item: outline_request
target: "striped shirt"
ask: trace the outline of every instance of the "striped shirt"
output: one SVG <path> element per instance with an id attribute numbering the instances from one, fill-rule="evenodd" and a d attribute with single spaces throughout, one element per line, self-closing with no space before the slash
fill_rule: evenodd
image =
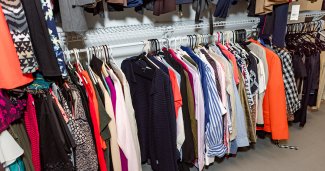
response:
<path id="1" fill-rule="evenodd" d="M 181 47 L 198 65 L 199 71 L 201 76 L 201 80 L 205 102 L 204 104 L 205 112 L 205 126 L 206 124 L 205 130 L 206 150 L 207 156 L 214 156 L 221 157 L 225 154 L 227 150 L 223 143 L 223 124 L 222 115 L 226 113 L 226 111 L 222 103 L 217 90 L 213 72 L 206 62 L 202 61 L 190 48 L 186 47 Z"/>

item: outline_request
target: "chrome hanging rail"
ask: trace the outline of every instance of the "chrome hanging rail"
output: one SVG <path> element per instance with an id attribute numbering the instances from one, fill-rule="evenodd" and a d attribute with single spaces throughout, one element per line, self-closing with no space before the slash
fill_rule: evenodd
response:
<path id="1" fill-rule="evenodd" d="M 117 39 L 121 40 L 122 39 L 130 39 L 144 36 L 145 37 L 168 37 L 168 36 L 178 32 L 182 32 L 186 34 L 193 34 L 193 30 L 203 30 L 209 28 L 209 23 L 205 22 L 197 24 L 193 24 L 193 21 L 187 21 L 183 22 L 177 22 L 173 24 L 146 24 L 132 25 L 111 27 L 92 29 L 82 34 L 70 33 L 67 34 L 62 32 L 60 34 L 60 38 L 63 42 L 67 43 L 85 41 L 93 41 L 105 39 L 107 41 L 113 41 Z M 251 18 L 235 21 L 216 21 L 213 26 L 214 28 L 227 27 L 238 26 L 242 27 L 244 25 L 252 26 L 259 23 L 259 18 Z"/>

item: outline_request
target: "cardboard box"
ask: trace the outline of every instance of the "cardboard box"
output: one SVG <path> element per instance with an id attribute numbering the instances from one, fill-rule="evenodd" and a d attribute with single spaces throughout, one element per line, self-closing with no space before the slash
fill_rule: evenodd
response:
<path id="1" fill-rule="evenodd" d="M 323 0 L 299 0 L 298 3 L 298 4 L 302 5 L 300 7 L 300 11 L 308 11 L 321 10 L 322 6 Z"/>

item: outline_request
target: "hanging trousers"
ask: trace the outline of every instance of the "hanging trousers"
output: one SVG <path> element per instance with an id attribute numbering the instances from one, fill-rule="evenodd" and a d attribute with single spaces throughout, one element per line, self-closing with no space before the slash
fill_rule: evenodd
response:
<path id="1" fill-rule="evenodd" d="M 304 77 L 303 82 L 303 88 L 301 104 L 301 108 L 296 112 L 295 113 L 295 118 L 294 122 L 298 122 L 300 123 L 300 127 L 302 127 L 305 125 L 307 117 L 307 110 L 308 104 L 310 97 L 310 93 L 312 92 L 314 84 L 315 84 L 315 78 L 317 74 L 318 71 L 319 73 L 319 53 L 317 53 L 306 58 L 305 62 L 305 66 L 307 73 L 307 77 Z"/>
<path id="2" fill-rule="evenodd" d="M 320 107 L 320 105 L 323 98 L 323 94 L 325 89 L 325 51 L 321 51 L 323 52 L 320 55 L 320 69 L 319 84 L 317 96 L 317 99 L 315 107 L 317 109 L 321 108 Z"/>

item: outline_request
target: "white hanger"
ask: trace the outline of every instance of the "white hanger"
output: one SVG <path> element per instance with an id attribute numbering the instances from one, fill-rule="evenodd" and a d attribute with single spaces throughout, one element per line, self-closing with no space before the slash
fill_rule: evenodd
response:
<path id="1" fill-rule="evenodd" d="M 144 51 L 147 55 L 149 52 L 150 46 L 150 42 L 148 40 L 144 40 L 146 41 L 143 41 L 144 46 L 143 49 L 143 53 Z"/>

